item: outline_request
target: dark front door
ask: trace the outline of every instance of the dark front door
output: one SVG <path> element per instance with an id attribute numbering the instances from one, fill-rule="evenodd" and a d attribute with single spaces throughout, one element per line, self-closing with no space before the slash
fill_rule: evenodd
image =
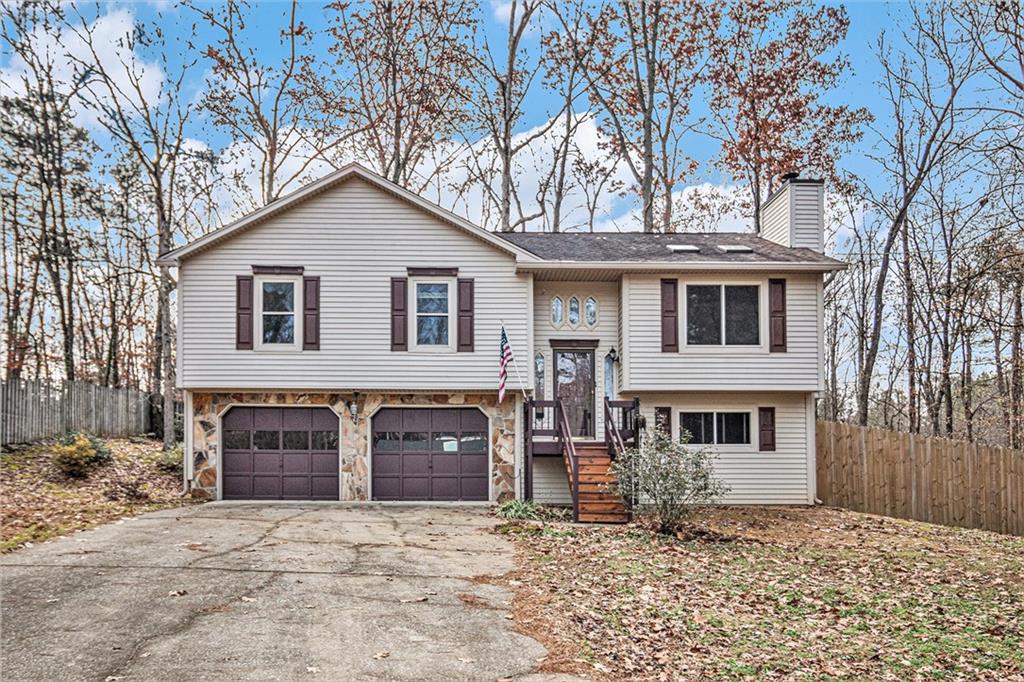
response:
<path id="1" fill-rule="evenodd" d="M 338 416 L 328 408 L 233 407 L 223 416 L 221 441 L 223 457 L 222 494 L 224 499 L 262 499 L 339 500 L 339 459 Z"/>
<path id="2" fill-rule="evenodd" d="M 594 368 L 594 352 L 590 350 L 555 350 L 555 365 L 554 390 L 556 399 L 561 400 L 567 415 L 572 435 L 584 437 L 593 437 L 595 433 L 594 414 L 595 377 Z"/>
<path id="3" fill-rule="evenodd" d="M 372 417 L 372 496 L 374 500 L 422 500 L 485 501 L 489 500 L 488 419 L 476 408 L 383 408 Z"/>

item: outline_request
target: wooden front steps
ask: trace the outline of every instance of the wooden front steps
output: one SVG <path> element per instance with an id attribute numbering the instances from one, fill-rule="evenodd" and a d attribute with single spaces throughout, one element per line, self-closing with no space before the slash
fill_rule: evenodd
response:
<path id="1" fill-rule="evenodd" d="M 579 476 L 577 521 L 584 523 L 626 523 L 629 519 L 629 514 L 621 497 L 610 489 L 615 480 L 614 474 L 610 471 L 611 460 L 605 443 L 577 443 L 576 447 Z M 572 481 L 572 474 L 569 470 L 569 480 Z"/>

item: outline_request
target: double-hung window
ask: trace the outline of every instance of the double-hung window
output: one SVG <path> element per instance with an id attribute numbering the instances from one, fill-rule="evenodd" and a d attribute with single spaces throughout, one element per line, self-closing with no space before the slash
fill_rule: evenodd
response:
<path id="1" fill-rule="evenodd" d="M 684 432 L 689 434 L 689 443 L 695 444 L 742 445 L 751 445 L 751 412 L 712 412 L 679 412 L 679 438 L 684 439 Z"/>
<path id="2" fill-rule="evenodd" d="M 453 292 L 453 282 L 449 280 L 413 280 L 412 292 L 414 313 L 413 326 L 414 345 L 417 349 L 426 350 L 452 349 L 451 323 Z"/>
<path id="3" fill-rule="evenodd" d="M 756 285 L 686 285 L 686 345 L 748 345 L 755 346 L 760 344 L 760 287 Z"/>
<path id="4" fill-rule="evenodd" d="M 257 279 L 257 309 L 259 313 L 257 347 L 264 349 L 294 350 L 300 347 L 301 339 L 301 328 L 296 311 L 301 309 L 301 289 L 298 278 L 288 277 L 262 277 Z"/>

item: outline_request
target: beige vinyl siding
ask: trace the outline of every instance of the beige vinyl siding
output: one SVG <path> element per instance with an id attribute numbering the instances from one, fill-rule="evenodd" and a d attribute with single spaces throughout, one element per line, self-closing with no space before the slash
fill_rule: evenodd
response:
<path id="1" fill-rule="evenodd" d="M 764 276 L 720 273 L 708 273 L 680 276 L 680 351 L 676 353 L 661 353 L 661 328 L 660 275 L 627 275 L 623 290 L 627 297 L 624 305 L 628 307 L 628 338 L 624 368 L 627 375 L 624 385 L 630 391 L 727 390 L 778 390 L 819 391 L 820 371 L 818 274 L 777 273 Z M 760 321 L 760 345 L 756 347 L 730 346 L 686 346 L 686 284 L 758 284 L 761 290 Z M 767 280 L 772 277 L 784 277 L 787 282 L 787 352 L 768 353 L 767 302 Z"/>
<path id="2" fill-rule="evenodd" d="M 809 504 L 814 502 L 813 459 L 813 401 L 808 393 L 731 393 L 713 394 L 672 393 L 668 394 L 640 394 L 641 410 L 650 425 L 654 425 L 654 407 L 667 406 L 672 409 L 672 435 L 678 437 L 679 411 L 751 411 L 751 446 L 712 446 L 717 454 L 716 471 L 732 490 L 721 502 L 727 504 Z M 772 452 L 757 451 L 758 407 L 776 407 L 776 450 Z"/>
<path id="3" fill-rule="evenodd" d="M 534 501 L 540 504 L 559 505 L 572 505 L 572 499 L 563 457 L 534 457 L 533 476 L 533 493 Z"/>
<path id="4" fill-rule="evenodd" d="M 792 218 L 791 235 L 791 246 L 797 248 L 803 247 L 819 252 L 823 252 L 823 227 L 822 221 L 824 213 L 824 189 L 822 184 L 812 184 L 799 183 L 790 185 Z"/>
<path id="5" fill-rule="evenodd" d="M 789 247 L 791 239 L 789 217 L 789 185 L 766 206 L 762 207 L 760 230 L 760 236 L 770 241 Z"/>
<path id="6" fill-rule="evenodd" d="M 606 355 L 618 342 L 619 311 L 618 300 L 618 284 L 614 282 L 576 282 L 536 281 L 534 285 L 534 350 L 545 355 L 544 397 L 548 399 L 553 399 L 554 355 L 551 345 L 551 339 L 597 339 L 599 344 L 594 353 L 595 369 L 595 396 L 596 436 L 603 439 L 605 382 L 604 360 Z M 569 299 L 574 296 L 580 299 L 581 307 L 581 324 L 573 329 L 565 322 L 558 330 L 551 324 L 551 299 L 556 296 L 561 298 L 567 316 Z M 591 328 L 586 325 L 584 304 L 587 297 L 594 297 L 598 304 L 598 321 L 596 327 Z"/>
<path id="7" fill-rule="evenodd" d="M 185 388 L 288 389 L 496 390 L 500 321 L 504 320 L 510 338 L 527 347 L 528 275 L 516 275 L 514 257 L 361 180 L 353 178 L 188 259 L 181 268 L 181 386 Z M 306 276 L 321 276 L 321 342 L 319 351 L 239 351 L 235 349 L 235 276 L 251 274 L 252 264 L 304 266 Z M 390 352 L 390 277 L 404 277 L 407 267 L 459 267 L 458 276 L 475 279 L 475 353 Z M 510 389 L 519 387 L 514 372 L 510 372 Z M 455 335 L 456 318 L 450 320 L 450 334 Z"/>

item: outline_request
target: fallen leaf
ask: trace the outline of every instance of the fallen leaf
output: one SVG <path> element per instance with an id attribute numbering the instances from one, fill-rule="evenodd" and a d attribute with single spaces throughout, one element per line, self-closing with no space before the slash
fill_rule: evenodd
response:
<path id="1" fill-rule="evenodd" d="M 387 658 L 391 655 L 389 651 L 381 651 L 373 655 L 373 658 L 377 660 L 382 660 Z"/>
<path id="2" fill-rule="evenodd" d="M 423 597 L 404 599 L 399 600 L 402 603 L 419 603 L 428 601 L 428 597 L 424 596 Z"/>

